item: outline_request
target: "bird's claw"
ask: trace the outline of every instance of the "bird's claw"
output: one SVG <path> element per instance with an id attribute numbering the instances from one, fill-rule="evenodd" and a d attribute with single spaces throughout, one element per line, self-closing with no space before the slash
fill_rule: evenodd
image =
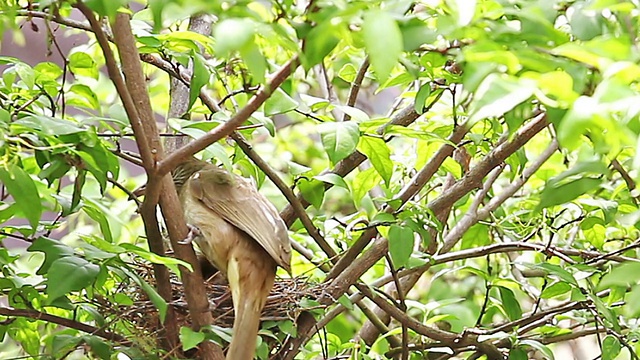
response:
<path id="1" fill-rule="evenodd" d="M 178 241 L 179 244 L 187 245 L 192 243 L 194 239 L 202 234 L 198 227 L 195 226 L 187 223 L 187 228 L 188 226 L 189 231 L 185 239 Z"/>
<path id="2" fill-rule="evenodd" d="M 226 291 L 225 293 L 219 296 L 210 299 L 210 310 L 212 310 L 216 309 L 222 305 L 222 303 L 229 299 L 231 295 L 230 291 Z"/>

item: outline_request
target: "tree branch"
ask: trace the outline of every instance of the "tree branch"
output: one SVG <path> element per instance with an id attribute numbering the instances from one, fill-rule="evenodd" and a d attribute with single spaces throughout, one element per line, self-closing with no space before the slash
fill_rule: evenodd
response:
<path id="1" fill-rule="evenodd" d="M 45 321 L 69 328 L 75 329 L 90 334 L 95 335 L 110 341 L 116 342 L 123 346 L 128 346 L 132 344 L 129 340 L 119 334 L 110 332 L 93 326 L 70 319 L 34 310 L 24 309 L 13 309 L 4 307 L 0 307 L 0 315 L 10 317 L 24 317 L 32 319 Z"/>
<path id="2" fill-rule="evenodd" d="M 449 251 L 462 237 L 468 229 L 479 221 L 486 218 L 505 201 L 515 194 L 528 180 L 553 154 L 558 148 L 558 143 L 554 139 L 547 148 L 536 160 L 532 165 L 525 169 L 521 176 L 510 184 L 498 195 L 492 198 L 482 209 L 478 210 L 478 206 L 472 206 L 464 216 L 455 225 L 445 237 L 443 241 L 442 253 Z"/>
<path id="3" fill-rule="evenodd" d="M 188 157 L 204 149 L 210 145 L 226 136 L 230 135 L 234 130 L 244 122 L 271 96 L 272 92 L 284 82 L 298 65 L 299 61 L 298 57 L 294 57 L 279 70 L 272 79 L 271 82 L 264 87 L 238 112 L 227 122 L 211 130 L 203 136 L 193 141 L 172 153 L 159 163 L 157 169 L 157 173 L 161 175 L 166 174 L 172 170 L 175 166 Z"/>

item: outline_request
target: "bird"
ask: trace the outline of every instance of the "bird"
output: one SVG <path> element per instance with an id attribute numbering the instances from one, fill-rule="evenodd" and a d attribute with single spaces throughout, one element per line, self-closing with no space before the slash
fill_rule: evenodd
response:
<path id="1" fill-rule="evenodd" d="M 185 219 L 191 231 L 185 242 L 194 241 L 208 260 L 227 277 L 234 307 L 234 319 L 231 342 L 226 356 L 226 360 L 253 360 L 255 355 L 255 347 L 260 321 L 260 316 L 274 283 L 277 267 L 281 267 L 291 274 L 291 249 L 286 226 L 274 205 L 259 192 L 253 182 L 217 166 L 193 157 L 179 165 L 172 171 L 172 177 L 182 205 Z"/>

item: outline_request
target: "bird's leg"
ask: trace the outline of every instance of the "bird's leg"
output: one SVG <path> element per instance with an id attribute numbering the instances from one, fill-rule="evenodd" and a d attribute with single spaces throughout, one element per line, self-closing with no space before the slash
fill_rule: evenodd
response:
<path id="1" fill-rule="evenodd" d="M 187 228 L 188 226 L 189 231 L 185 239 L 179 241 L 178 243 L 185 245 L 188 244 L 192 243 L 194 239 L 198 236 L 203 235 L 198 227 L 187 223 Z"/>

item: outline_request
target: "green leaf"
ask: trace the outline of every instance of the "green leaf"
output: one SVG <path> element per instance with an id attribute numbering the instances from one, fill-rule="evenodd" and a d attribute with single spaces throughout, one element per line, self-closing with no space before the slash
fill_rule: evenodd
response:
<path id="1" fill-rule="evenodd" d="M 73 191 L 71 203 L 69 207 L 64 209 L 62 215 L 67 216 L 73 212 L 75 208 L 79 205 L 81 198 L 82 190 L 84 186 L 86 178 L 87 171 L 84 169 L 79 169 L 73 187 Z"/>
<path id="2" fill-rule="evenodd" d="M 512 321 L 522 318 L 522 310 L 519 303 L 512 290 L 508 288 L 501 286 L 497 286 L 501 297 L 503 309 L 507 315 L 508 319 Z"/>
<path id="3" fill-rule="evenodd" d="M 337 186 L 348 190 L 348 186 L 344 180 L 340 175 L 333 173 L 325 173 L 327 174 L 322 174 L 314 176 L 313 178 L 317 180 Z"/>
<path id="4" fill-rule="evenodd" d="M 301 192 L 303 198 L 307 201 L 317 209 L 320 209 L 324 199 L 325 189 L 324 185 L 321 181 L 315 180 L 309 180 L 304 178 L 300 178 L 296 183 Z"/>
<path id="5" fill-rule="evenodd" d="M 556 276 L 558 278 L 568 283 L 573 285 L 578 286 L 577 281 L 571 273 L 563 268 L 557 265 L 549 263 L 538 263 L 540 264 L 529 265 L 535 269 L 539 269 L 543 270 L 550 275 Z"/>
<path id="6" fill-rule="evenodd" d="M 36 273 L 39 275 L 43 275 L 48 272 L 53 262 L 63 257 L 72 256 L 74 255 L 74 250 L 70 247 L 58 240 L 45 237 L 38 237 L 27 249 L 27 251 L 32 252 L 39 251 L 45 253 L 45 259 L 43 263 Z"/>
<path id="7" fill-rule="evenodd" d="M 344 65 L 343 65 L 341 69 L 339 70 L 338 75 L 340 78 L 349 83 L 353 82 L 354 81 L 357 74 L 357 70 L 353 64 L 349 63 L 348 63 Z"/>
<path id="8" fill-rule="evenodd" d="M 367 12 L 364 16 L 364 20 L 362 28 L 365 47 L 369 56 L 372 68 L 376 72 L 379 82 L 384 82 L 389 76 L 392 70 L 396 65 L 403 49 L 403 38 L 399 26 L 390 14 L 386 12 L 377 10 Z"/>
<path id="9" fill-rule="evenodd" d="M 519 348 L 514 348 L 510 350 L 509 355 L 509 360 L 526 360 L 528 359 L 527 352 L 524 350 L 518 347 Z"/>
<path id="10" fill-rule="evenodd" d="M 253 124 L 259 124 L 263 126 L 268 131 L 271 136 L 275 136 L 275 130 L 276 132 L 275 126 L 273 120 L 269 117 L 264 115 L 262 112 L 256 111 L 249 117 L 248 121 Z M 225 159 L 226 155 L 220 157 L 222 162 L 225 162 L 224 157 Z"/>
<path id="11" fill-rule="evenodd" d="M 640 273 L 640 262 L 627 262 L 613 268 L 610 273 L 606 274 L 602 279 L 598 285 L 598 289 L 604 289 L 608 288 L 612 286 L 623 286 L 627 287 L 638 283 L 639 279 L 634 276 L 630 276 L 630 274 L 636 274 Z"/>
<path id="12" fill-rule="evenodd" d="M 14 164 L 9 164 L 4 167 L 0 167 L 0 181 L 6 188 L 13 198 L 15 205 L 23 216 L 27 218 L 32 228 L 32 233 L 35 233 L 42 214 L 43 209 L 41 203 L 39 194 L 35 184 L 31 177 L 20 167 Z"/>
<path id="13" fill-rule="evenodd" d="M 358 126 L 355 122 L 326 122 L 318 125 L 318 128 L 324 148 L 328 155 L 331 162 L 335 164 L 355 151 L 360 137 L 360 134 Z"/>
<path id="14" fill-rule="evenodd" d="M 101 232 L 107 242 L 113 243 L 113 237 L 109 223 L 104 211 L 98 204 L 90 200 L 85 198 L 84 204 L 82 210 L 92 219 L 97 222 L 100 228 Z"/>
<path id="15" fill-rule="evenodd" d="M 628 294 L 625 299 L 625 303 L 626 313 L 631 317 L 637 318 L 640 314 L 640 286 L 634 285 Z M 625 289 L 627 288 L 625 285 Z"/>
<path id="16" fill-rule="evenodd" d="M 334 25 L 330 19 L 320 23 L 309 31 L 305 38 L 303 53 L 301 60 L 304 67 L 307 70 L 319 63 L 335 48 L 340 41 L 340 37 L 338 36 L 339 30 L 338 26 Z"/>
<path id="17" fill-rule="evenodd" d="M 202 87 L 209 83 L 210 73 L 206 65 L 206 61 L 199 53 L 194 53 L 192 58 L 193 60 L 193 70 L 189 92 L 189 103 L 187 111 L 189 111 L 199 96 Z"/>
<path id="18" fill-rule="evenodd" d="M 388 233 L 389 251 L 392 261 L 396 269 L 404 267 L 409 259 L 413 251 L 414 242 L 414 233 L 412 229 L 408 227 L 396 225 L 391 225 Z"/>
<path id="19" fill-rule="evenodd" d="M 294 327 L 292 320 L 285 320 L 283 321 L 279 321 L 277 324 L 279 330 L 288 335 L 295 337 L 297 333 L 297 329 L 298 328 Z"/>
<path id="20" fill-rule="evenodd" d="M 539 342 L 534 340 L 522 340 L 519 345 L 526 346 L 539 351 L 545 359 L 554 360 L 554 356 L 552 351 L 551 350 L 551 349 Z"/>
<path id="21" fill-rule="evenodd" d="M 429 96 L 431 93 L 431 83 L 426 83 L 421 86 L 416 95 L 414 106 L 416 113 L 421 114 L 424 112 L 424 109 L 426 105 L 426 101 Z"/>
<path id="22" fill-rule="evenodd" d="M 558 296 L 563 295 L 571 291 L 573 287 L 567 283 L 562 281 L 556 281 L 549 286 L 544 289 L 541 294 L 541 298 L 545 299 L 549 299 Z"/>
<path id="23" fill-rule="evenodd" d="M 499 117 L 503 115 L 528 99 L 533 95 L 535 88 L 534 83 L 530 80 L 521 79 L 511 76 L 506 75 L 490 74 L 482 82 L 478 88 L 470 108 L 469 124 L 474 124 L 480 120 L 491 117 Z"/>
<path id="24" fill-rule="evenodd" d="M 111 360 L 112 351 L 111 346 L 100 337 L 86 335 L 82 337 L 85 342 L 89 345 L 93 354 L 98 356 L 101 360 Z"/>
<path id="25" fill-rule="evenodd" d="M 255 42 L 251 42 L 240 48 L 240 54 L 242 58 L 250 72 L 253 78 L 251 83 L 256 83 L 260 84 L 265 83 L 265 73 L 267 70 L 267 61 Z"/>
<path id="26" fill-rule="evenodd" d="M 349 106 L 339 105 L 335 105 L 335 108 L 341 111 L 342 111 L 351 117 L 351 119 L 359 123 L 365 122 L 370 120 L 370 119 L 367 113 L 357 108 Z"/>
<path id="27" fill-rule="evenodd" d="M 578 197 L 598 188 L 602 182 L 602 179 L 586 178 L 580 178 L 582 179 L 575 180 L 562 185 L 547 184 L 542 192 L 540 202 L 537 207 L 538 210 L 545 208 L 570 202 Z"/>
<path id="28" fill-rule="evenodd" d="M 589 293 L 588 295 L 592 302 L 594 303 L 599 314 L 601 316 L 608 321 L 608 327 L 613 327 L 614 331 L 620 332 L 621 330 L 620 324 L 618 320 L 618 316 L 609 305 L 605 304 L 600 297 L 593 293 Z"/>
<path id="29" fill-rule="evenodd" d="M 171 268 L 174 273 L 178 273 L 177 264 L 186 268 L 190 271 L 193 271 L 191 264 L 177 258 L 166 256 L 161 256 L 149 251 L 132 244 L 122 243 L 119 247 L 137 255 L 146 260 L 152 263 L 165 265 Z"/>
<path id="30" fill-rule="evenodd" d="M 266 116 L 271 116 L 286 113 L 295 109 L 298 107 L 298 103 L 292 98 L 283 90 L 280 87 L 273 92 L 269 98 L 265 101 L 264 110 Z"/>
<path id="31" fill-rule="evenodd" d="M 601 360 L 615 360 L 620 353 L 621 349 L 621 345 L 619 340 L 615 336 L 607 335 L 602 341 L 602 355 Z"/>
<path id="32" fill-rule="evenodd" d="M 388 186 L 390 186 L 390 182 L 393 171 L 394 165 L 390 157 L 391 152 L 386 142 L 382 139 L 368 136 L 362 136 L 358 146 L 358 150 L 367 156 L 367 157 L 373 166 Z"/>
<path id="33" fill-rule="evenodd" d="M 204 341 L 206 337 L 204 333 L 194 331 L 188 327 L 182 326 L 180 329 L 180 340 L 182 344 L 183 351 L 186 351 L 190 349 L 194 348 L 203 341 Z"/>
<path id="34" fill-rule="evenodd" d="M 253 42 L 256 28 L 254 22 L 248 18 L 244 18 L 242 19 L 226 19 L 217 24 L 214 31 L 214 38 L 216 39 L 215 50 L 218 55 L 228 58 L 231 52 L 239 50 L 249 43 Z"/>
<path id="35" fill-rule="evenodd" d="M 119 269 L 127 274 L 126 275 L 139 285 L 145 292 L 154 306 L 158 309 L 158 313 L 161 323 L 164 323 L 168 307 L 167 303 L 158 293 L 154 288 L 141 277 L 137 274 L 127 269 L 120 267 Z"/>
<path id="36" fill-rule="evenodd" d="M 355 207 L 360 209 L 360 203 L 369 190 L 378 185 L 383 180 L 376 170 L 372 167 L 358 173 L 352 183 L 352 195 Z"/>
<path id="37" fill-rule="evenodd" d="M 354 307 L 352 302 L 350 301 L 349 297 L 345 294 L 344 294 L 338 298 L 338 303 L 339 303 L 344 306 L 347 310 L 353 310 Z"/>
<path id="38" fill-rule="evenodd" d="M 75 52 L 69 56 L 69 68 L 72 73 L 76 75 L 84 76 L 89 77 L 94 79 L 98 79 L 99 72 L 97 65 L 93 59 L 90 55 L 84 52 Z"/>
<path id="39" fill-rule="evenodd" d="M 86 0 L 85 2 L 87 6 L 97 13 L 102 16 L 113 17 L 116 15 L 118 9 L 123 6 L 127 4 L 127 0 Z"/>
<path id="40" fill-rule="evenodd" d="M 48 280 L 46 292 L 49 296 L 49 302 L 70 292 L 82 290 L 89 286 L 94 282 L 100 271 L 100 267 L 76 256 L 66 256 L 54 261 L 51 265 L 47 275 Z"/>
<path id="41" fill-rule="evenodd" d="M 87 130 L 68 120 L 40 115 L 28 115 L 16 121 L 12 124 L 13 126 L 20 125 L 29 129 L 33 129 L 41 132 L 46 135 L 51 135 L 56 136 L 80 133 L 86 132 Z"/>

